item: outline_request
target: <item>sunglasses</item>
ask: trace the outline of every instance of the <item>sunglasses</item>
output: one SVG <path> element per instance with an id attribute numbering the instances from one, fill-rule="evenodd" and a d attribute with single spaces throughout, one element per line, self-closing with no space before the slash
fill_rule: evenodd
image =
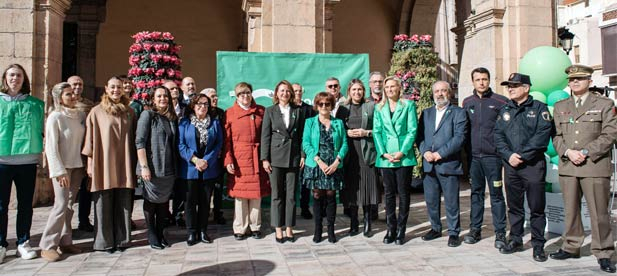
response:
<path id="1" fill-rule="evenodd" d="M 331 103 L 327 102 L 319 102 L 321 103 L 317 103 L 317 105 L 318 107 L 327 108 L 331 107 Z"/>
<path id="2" fill-rule="evenodd" d="M 580 81 L 588 80 L 590 78 L 586 77 L 573 77 L 568 79 L 569 82 Z"/>
<path id="3" fill-rule="evenodd" d="M 247 91 L 243 92 L 237 93 L 237 97 L 246 96 L 250 96 L 251 94 L 251 92 Z"/>
<path id="4" fill-rule="evenodd" d="M 327 88 L 334 89 L 332 88 L 337 88 L 340 86 L 337 84 L 330 84 L 332 85 L 327 85 Z"/>
<path id="5" fill-rule="evenodd" d="M 507 88 L 518 88 L 522 86 L 522 84 L 509 84 L 508 83 Z"/>

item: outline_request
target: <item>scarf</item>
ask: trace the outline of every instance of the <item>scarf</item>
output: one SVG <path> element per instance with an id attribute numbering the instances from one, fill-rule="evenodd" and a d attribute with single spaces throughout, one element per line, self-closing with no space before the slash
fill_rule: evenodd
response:
<path id="1" fill-rule="evenodd" d="M 193 114 L 191 114 L 190 121 L 191 119 L 191 124 L 195 126 L 199 132 L 200 136 L 200 144 L 204 147 L 206 147 L 208 138 L 208 128 L 210 125 L 211 120 L 209 115 L 205 115 L 207 116 L 202 120 L 200 120 Z"/>

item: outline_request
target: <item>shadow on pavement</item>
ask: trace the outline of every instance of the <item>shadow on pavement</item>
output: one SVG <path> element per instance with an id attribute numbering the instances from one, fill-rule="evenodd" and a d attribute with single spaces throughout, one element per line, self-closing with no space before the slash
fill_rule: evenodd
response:
<path id="1" fill-rule="evenodd" d="M 261 276 L 266 275 L 273 271 L 276 265 L 272 262 L 264 260 L 247 260 L 245 261 L 238 261 L 223 263 L 215 265 L 203 267 L 199 268 L 179 274 L 179 276 L 198 275 L 229 275 L 227 274 L 236 275 L 252 275 Z"/>

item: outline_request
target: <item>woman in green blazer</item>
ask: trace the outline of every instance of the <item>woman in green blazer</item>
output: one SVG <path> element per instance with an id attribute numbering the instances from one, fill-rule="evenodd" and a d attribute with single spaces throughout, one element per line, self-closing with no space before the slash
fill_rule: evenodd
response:
<path id="1" fill-rule="evenodd" d="M 401 79 L 391 76 L 384 80 L 384 86 L 385 96 L 379 104 L 375 107 L 373 133 L 377 154 L 376 167 L 380 168 L 382 173 L 384 186 L 386 208 L 387 230 L 383 242 L 387 244 L 394 242 L 398 245 L 404 244 L 406 225 L 409 213 L 410 199 L 410 185 L 413 168 L 417 163 L 413 146 L 415 139 L 417 127 L 417 118 L 415 102 L 402 99 Z M 397 220 L 396 213 L 396 195 L 397 191 L 399 196 L 399 214 Z"/>
<path id="2" fill-rule="evenodd" d="M 336 191 L 341 189 L 343 185 L 343 160 L 348 150 L 345 128 L 342 121 L 331 116 L 331 112 L 336 103 L 333 96 L 324 92 L 319 92 L 314 99 L 314 108 L 318 112 L 318 116 L 311 117 L 305 121 L 302 143 L 302 148 L 306 155 L 305 166 L 303 177 L 303 185 L 312 190 L 314 199 L 313 207 L 315 223 L 315 228 L 313 241 L 317 243 L 321 242 L 322 230 L 322 208 L 325 203 L 328 223 L 328 239 L 329 243 L 335 243 L 334 223 L 336 212 Z"/>

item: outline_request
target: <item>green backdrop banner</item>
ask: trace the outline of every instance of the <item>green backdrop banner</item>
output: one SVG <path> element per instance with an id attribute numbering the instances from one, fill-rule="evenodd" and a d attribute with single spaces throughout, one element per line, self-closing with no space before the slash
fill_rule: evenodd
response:
<path id="1" fill-rule="evenodd" d="M 346 95 L 347 85 L 351 79 L 358 78 L 364 82 L 368 96 L 369 60 L 368 54 L 313 54 L 279 53 L 231 52 L 217 51 L 217 89 L 219 97 L 219 107 L 226 109 L 235 103 L 234 86 L 241 81 L 250 83 L 253 87 L 253 96 L 257 103 L 266 107 L 272 105 L 273 90 L 278 82 L 285 79 L 293 83 L 300 83 L 304 88 L 303 100 L 311 105 L 315 94 L 325 90 L 325 82 L 328 77 L 337 77 L 341 83 L 341 94 Z"/>

